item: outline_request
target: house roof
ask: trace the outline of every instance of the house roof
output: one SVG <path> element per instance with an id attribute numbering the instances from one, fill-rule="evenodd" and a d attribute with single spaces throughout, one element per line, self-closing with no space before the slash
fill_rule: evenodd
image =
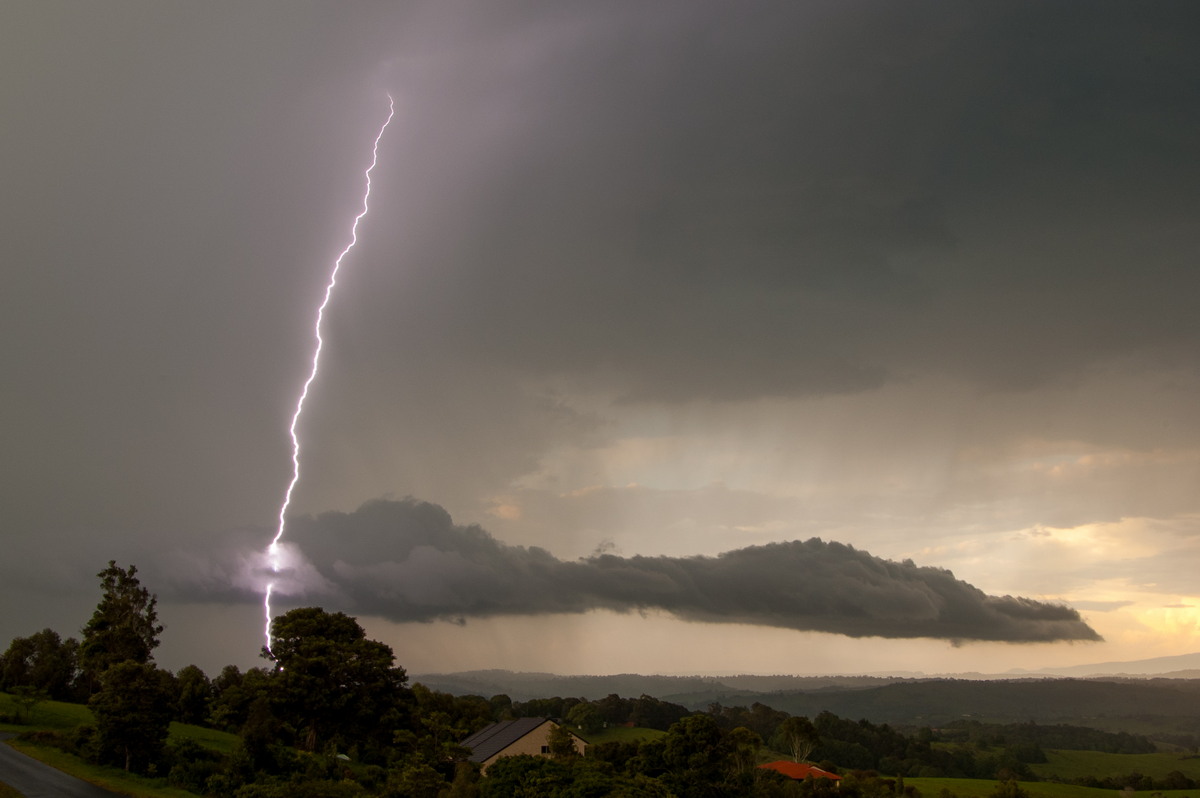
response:
<path id="1" fill-rule="evenodd" d="M 834 780 L 841 780 L 841 776 L 821 769 L 812 765 L 785 760 L 779 760 L 763 764 L 757 767 L 770 769 L 796 780 L 803 780 L 810 776 L 814 778 L 824 778 Z"/>
<path id="2" fill-rule="evenodd" d="M 496 722 L 462 741 L 459 745 L 473 749 L 468 761 L 482 763 L 547 722 L 548 718 L 536 718 L 536 717 Z"/>

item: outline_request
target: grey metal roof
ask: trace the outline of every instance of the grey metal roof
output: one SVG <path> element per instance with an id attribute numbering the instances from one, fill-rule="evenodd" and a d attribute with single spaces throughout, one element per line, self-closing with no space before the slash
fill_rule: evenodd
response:
<path id="1" fill-rule="evenodd" d="M 482 763 L 550 720 L 534 717 L 494 723 L 462 741 L 460 745 L 472 749 L 472 755 L 468 758 L 470 762 Z"/>

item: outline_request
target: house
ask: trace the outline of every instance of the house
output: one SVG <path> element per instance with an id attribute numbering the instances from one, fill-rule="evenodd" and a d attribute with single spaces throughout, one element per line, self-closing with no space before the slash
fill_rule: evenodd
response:
<path id="1" fill-rule="evenodd" d="M 812 765 L 785 760 L 779 760 L 759 765 L 760 768 L 773 770 L 798 781 L 802 781 L 809 777 L 816 778 L 823 778 L 833 780 L 835 784 L 841 780 L 842 776 L 821 769 Z"/>
<path id="2" fill-rule="evenodd" d="M 549 736 L 553 729 L 558 728 L 558 724 L 548 718 L 521 718 L 514 720 L 494 723 L 462 741 L 460 745 L 472 750 L 469 761 L 481 764 L 483 772 L 499 757 L 519 755 L 550 755 Z M 588 742 L 571 732 L 571 737 L 577 752 L 583 754 Z"/>

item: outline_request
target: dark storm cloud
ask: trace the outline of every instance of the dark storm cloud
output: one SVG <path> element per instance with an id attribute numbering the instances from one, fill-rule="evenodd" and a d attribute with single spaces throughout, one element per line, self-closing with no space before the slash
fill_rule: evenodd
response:
<path id="1" fill-rule="evenodd" d="M 441 507 L 409 500 L 369 502 L 353 513 L 330 513 L 296 520 L 288 539 L 299 546 L 315 571 L 297 581 L 318 587 L 308 596 L 289 596 L 289 602 L 337 597 L 352 611 L 402 621 L 581 612 L 598 609 L 624 612 L 661 609 L 688 620 L 745 624 L 827 632 L 855 637 L 928 638 L 1022 642 L 1100 639 L 1072 608 L 1016 597 L 987 595 L 944 570 L 884 560 L 842 544 L 815 539 L 742 548 L 714 557 L 620 557 L 607 554 L 565 562 L 538 547 L 507 546 L 477 526 L 457 526 Z M 216 582 L 209 581 L 207 588 L 220 591 Z"/>
<path id="2" fill-rule="evenodd" d="M 1187 297 L 1200 287 L 1189 257 L 1200 163 L 1184 131 L 1200 123 L 1187 78 L 1200 70 L 1200 57 L 1182 33 L 1197 13 L 1186 5 L 1161 6 L 1152 14 L 1110 2 L 1081 9 L 1036 3 L 896 6 L 883 3 L 764 5 L 737 15 L 717 4 L 678 5 L 669 23 L 622 9 L 580 16 L 581 32 L 562 47 L 536 48 L 536 20 L 527 18 L 531 56 L 464 79 L 487 105 L 447 110 L 436 128 L 457 130 L 459 150 L 437 152 L 428 183 L 456 228 L 404 229 L 423 251 L 405 262 L 438 264 L 414 283 L 405 271 L 411 306 L 365 328 L 357 345 L 435 338 L 462 357 L 509 364 L 529 373 L 600 374 L 626 399 L 666 401 L 858 392 L 916 374 L 947 373 L 991 386 L 1028 388 L 1125 352 L 1192 360 L 1198 339 Z M 471 126 L 500 106 L 510 110 L 504 125 Z"/>

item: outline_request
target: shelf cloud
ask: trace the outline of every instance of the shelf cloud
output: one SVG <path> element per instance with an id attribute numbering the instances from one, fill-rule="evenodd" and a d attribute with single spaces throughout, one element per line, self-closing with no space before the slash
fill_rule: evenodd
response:
<path id="1" fill-rule="evenodd" d="M 626 613 L 661 609 L 685 620 L 756 625 L 832 633 L 851 637 L 932 638 L 961 641 L 1045 642 L 1063 640 L 1100 640 L 1099 635 L 1070 607 L 1020 597 L 988 595 L 943 569 L 882 559 L 848 545 L 816 538 L 740 548 L 715 556 L 621 556 L 605 553 L 572 561 L 560 560 L 543 548 L 506 545 L 480 527 L 457 525 L 439 505 L 411 500 L 371 501 L 352 513 L 332 512 L 293 520 L 290 538 L 306 559 L 292 566 L 291 601 L 335 601 L 351 611 L 401 622 L 445 620 L 464 623 L 469 619 L 505 615 L 571 614 L 600 609 Z"/>

